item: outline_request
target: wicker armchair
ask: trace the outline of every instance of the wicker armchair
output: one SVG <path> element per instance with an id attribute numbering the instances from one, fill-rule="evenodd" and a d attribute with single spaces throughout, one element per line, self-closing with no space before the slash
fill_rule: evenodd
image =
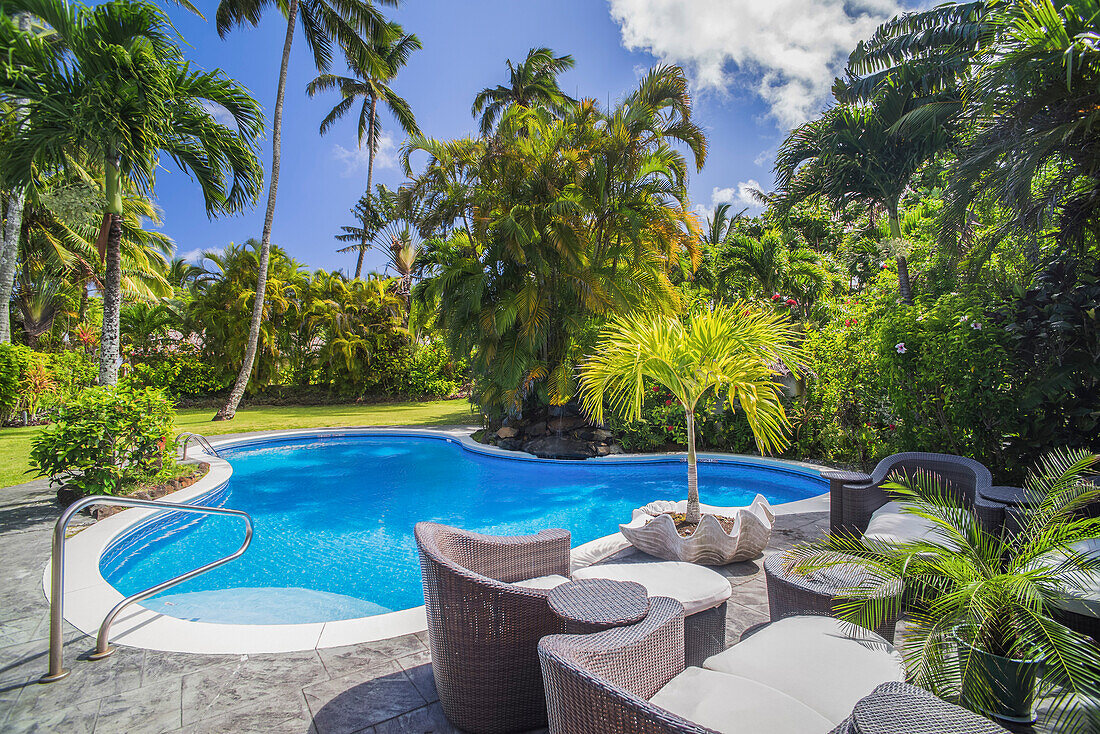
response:
<path id="1" fill-rule="evenodd" d="M 420 555 L 432 666 L 441 706 L 450 723 L 468 732 L 487 734 L 526 730 L 546 725 L 546 707 L 537 647 L 542 636 L 564 632 L 563 623 L 548 609 L 548 589 L 516 587 L 510 583 L 550 575 L 568 576 L 570 569 L 570 533 L 565 530 L 544 530 L 535 535 L 512 537 L 482 535 L 422 521 L 414 529 Z"/>
<path id="2" fill-rule="evenodd" d="M 859 484 L 851 483 L 847 484 L 833 483 L 830 494 L 840 492 L 842 496 L 832 498 L 831 511 L 841 513 L 841 519 L 831 518 L 831 526 L 852 534 L 861 534 L 865 531 L 873 513 L 892 499 L 881 486 L 889 481 L 889 475 L 896 472 L 912 475 L 919 470 L 933 473 L 946 482 L 948 490 L 967 507 L 975 510 L 983 526 L 999 532 L 1005 509 L 1000 505 L 994 507 L 982 497 L 981 491 L 992 486 L 992 475 L 984 465 L 972 459 L 953 455 L 915 452 L 890 455 L 878 463 L 867 483 Z"/>

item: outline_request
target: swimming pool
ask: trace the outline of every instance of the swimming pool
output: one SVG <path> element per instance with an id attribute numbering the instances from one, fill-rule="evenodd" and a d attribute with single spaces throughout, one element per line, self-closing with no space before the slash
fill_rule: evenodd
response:
<path id="1" fill-rule="evenodd" d="M 366 617 L 422 605 L 419 563 L 412 531 L 416 521 L 430 520 L 487 533 L 523 534 L 554 526 L 570 529 L 574 546 L 617 531 L 619 522 L 628 522 L 632 509 L 657 499 L 681 499 L 687 491 L 684 459 L 569 462 L 519 459 L 473 451 L 446 437 L 394 432 L 276 438 L 219 450 L 234 470 L 227 485 L 194 501 L 248 511 L 256 527 L 252 545 L 243 557 L 142 602 L 143 607 L 181 619 L 230 624 L 299 624 Z M 102 577 L 126 596 L 235 550 L 241 540 L 240 522 L 229 518 L 165 513 L 132 528 L 110 543 L 99 560 Z M 822 494 L 828 486 L 815 472 L 774 464 L 703 460 L 699 467 L 701 498 L 710 505 L 747 505 L 758 492 L 776 504 Z"/>

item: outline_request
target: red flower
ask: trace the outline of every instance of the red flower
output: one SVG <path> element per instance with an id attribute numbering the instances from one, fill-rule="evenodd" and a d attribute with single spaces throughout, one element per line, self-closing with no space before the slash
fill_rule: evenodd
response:
<path id="1" fill-rule="evenodd" d="M 890 430 L 894 430 L 896 429 L 896 425 L 894 424 L 890 424 L 889 427 Z"/>
<path id="2" fill-rule="evenodd" d="M 654 386 L 652 390 L 656 392 L 659 391 L 659 386 Z"/>
<path id="3" fill-rule="evenodd" d="M 672 404 L 672 400 L 670 399 L 669 399 L 665 401 L 665 405 L 668 406 Z"/>
<path id="4" fill-rule="evenodd" d="M 772 297 L 772 301 L 777 301 L 782 300 L 782 296 L 778 293 L 775 293 Z"/>
<path id="5" fill-rule="evenodd" d="M 797 304 L 796 300 L 792 298 L 790 298 L 786 300 L 786 304 L 790 306 L 796 306 Z"/>
<path id="6" fill-rule="evenodd" d="M 845 326 L 848 327 L 849 327 L 853 324 L 852 323 L 851 319 L 847 319 L 845 322 Z"/>
<path id="7" fill-rule="evenodd" d="M 671 426 L 666 426 L 666 430 L 671 432 L 673 430 Z"/>

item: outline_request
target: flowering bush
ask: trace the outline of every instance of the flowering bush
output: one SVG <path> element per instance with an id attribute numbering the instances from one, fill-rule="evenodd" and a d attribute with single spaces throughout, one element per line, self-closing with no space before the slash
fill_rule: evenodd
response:
<path id="1" fill-rule="evenodd" d="M 627 451 L 638 452 L 664 449 L 671 450 L 681 449 L 687 445 L 686 423 L 683 408 L 663 386 L 653 385 L 646 389 L 641 420 L 628 423 L 617 419 L 611 421 L 608 426 L 617 434 L 622 445 Z M 743 413 L 728 411 L 728 405 L 721 403 L 711 394 L 701 401 L 695 412 L 698 450 L 728 451 L 738 453 L 751 453 L 755 451 L 755 439 Z"/>

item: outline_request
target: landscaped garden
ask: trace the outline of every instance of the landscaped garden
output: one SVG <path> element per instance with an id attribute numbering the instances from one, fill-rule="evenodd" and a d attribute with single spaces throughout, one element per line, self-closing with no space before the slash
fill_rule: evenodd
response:
<path id="1" fill-rule="evenodd" d="M 46 492 L 62 506 L 167 486 L 184 500 L 254 514 L 259 551 L 219 568 L 240 533 L 219 521 L 97 524 L 74 539 L 98 603 L 141 603 L 119 644 L 180 652 L 198 624 L 257 626 L 224 644 L 216 634 L 202 652 L 252 654 L 326 648 L 323 623 L 343 645 L 408 635 L 430 651 L 434 694 L 448 721 L 469 731 L 715 731 L 866 732 L 987 724 L 987 719 L 1063 732 L 1100 727 L 1100 83 L 1100 2 L 977 1 L 885 16 L 850 49 L 821 112 L 781 128 L 769 182 L 711 202 L 693 200 L 693 181 L 726 163 L 699 68 L 661 56 L 616 94 L 574 83 L 579 59 L 539 45 L 505 62 L 470 103 L 469 134 L 437 134 L 428 110 L 399 93 L 426 44 L 402 23 L 397 0 L 223 1 L 213 8 L 130 0 L 84 5 L 51 0 L 6 0 L 0 14 L 0 498 Z M 312 221 L 309 244 L 278 236 L 280 222 L 312 218 L 301 198 L 279 197 L 280 171 L 300 172 L 283 118 L 306 109 L 319 137 L 351 133 L 366 174 L 343 222 Z M 202 69 L 178 27 L 208 21 L 223 38 L 280 23 L 281 58 L 257 58 L 278 82 L 270 108 L 221 68 Z M 242 243 L 175 240 L 167 234 L 184 187 L 212 221 L 241 216 L 256 228 Z M 749 621 L 762 607 L 737 594 L 741 575 L 766 586 L 767 627 L 729 647 L 730 608 Z M 204 464 L 183 463 L 177 437 L 356 427 L 403 428 L 242 438 L 197 447 Z M 209 551 L 210 573 L 146 600 L 141 589 L 187 573 Z M 827 665 L 798 669 L 792 649 Z M 463 425 L 469 433 L 403 430 Z M 288 88 L 306 67 L 311 82 Z"/>

